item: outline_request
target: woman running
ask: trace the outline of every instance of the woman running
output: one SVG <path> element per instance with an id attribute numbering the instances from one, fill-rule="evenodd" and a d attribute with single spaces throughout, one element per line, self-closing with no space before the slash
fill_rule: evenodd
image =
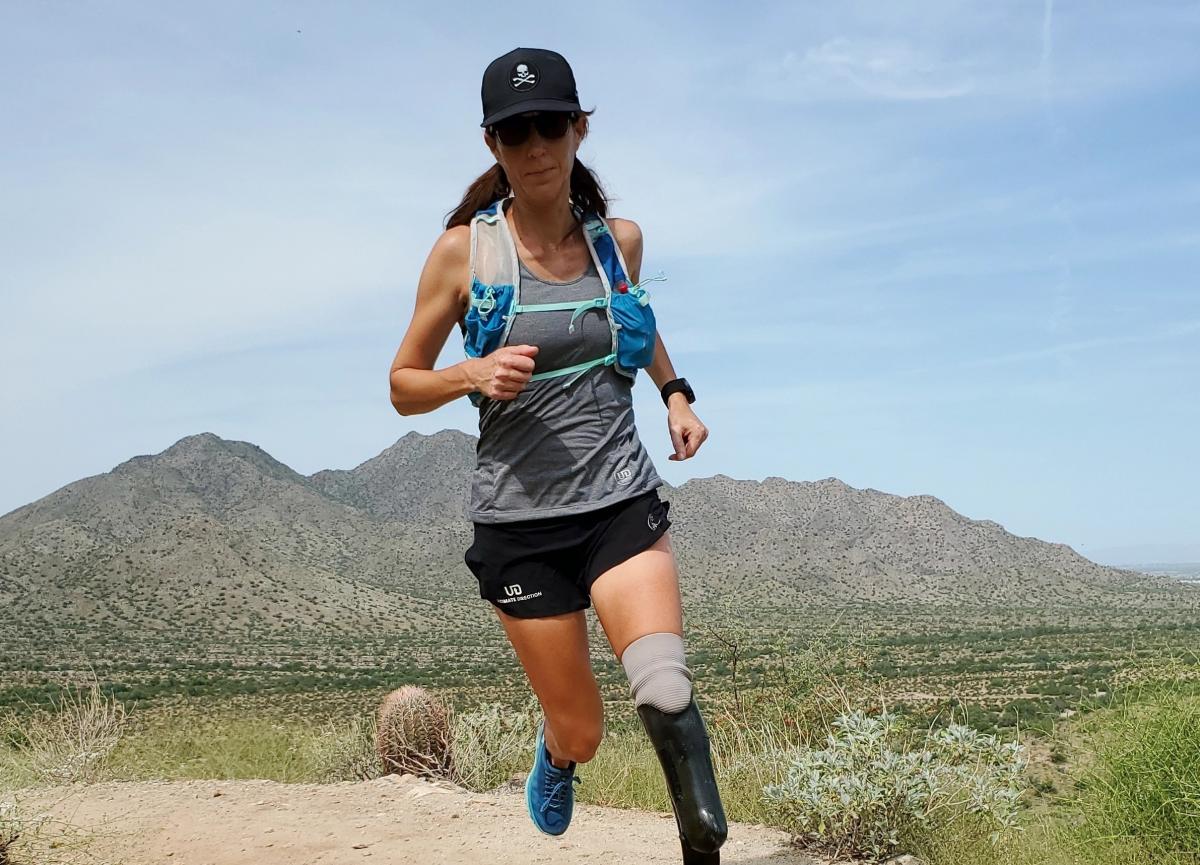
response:
<path id="1" fill-rule="evenodd" d="M 543 709 L 525 794 L 531 820 L 544 834 L 562 835 L 572 816 L 577 766 L 593 758 L 604 733 L 603 704 L 590 662 L 584 610 L 592 605 L 630 682 L 632 698 L 665 772 L 686 863 L 717 863 L 727 827 L 710 760 L 709 743 L 685 659 L 678 574 L 660 480 L 635 428 L 631 390 L 637 367 L 645 368 L 664 398 L 675 461 L 693 457 L 709 433 L 690 407 L 695 398 L 685 379 L 676 377 L 639 280 L 643 238 L 636 222 L 607 217 L 607 201 L 595 176 L 575 157 L 594 113 L 580 108 L 573 71 L 560 53 L 519 47 L 489 63 L 482 80 L 483 136 L 496 164 L 471 184 L 436 242 L 420 275 L 415 310 L 390 371 L 391 401 L 402 416 L 427 412 L 464 396 L 479 408 L 479 439 L 469 507 L 475 537 L 464 558 L 504 629 Z M 456 322 L 463 333 L 467 359 L 436 371 L 433 366 Z"/>

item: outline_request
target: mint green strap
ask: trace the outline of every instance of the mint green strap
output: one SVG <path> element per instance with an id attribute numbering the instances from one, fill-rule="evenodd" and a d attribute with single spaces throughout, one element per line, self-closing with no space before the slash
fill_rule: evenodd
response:
<path id="1" fill-rule="evenodd" d="M 628 287 L 628 292 L 636 298 L 640 306 L 646 306 L 650 301 L 649 293 L 642 287 L 645 283 L 655 281 L 664 281 L 668 278 L 660 272 L 658 276 L 648 277 L 643 279 L 634 285 Z"/>
<path id="2" fill-rule="evenodd" d="M 606 307 L 608 303 L 608 298 L 602 296 L 581 302 L 575 301 L 570 301 L 536 304 L 518 304 L 513 307 L 513 313 L 549 311 L 564 311 L 573 310 L 569 325 L 569 332 L 574 332 L 575 319 L 589 309 Z"/>
<path id="3" fill-rule="evenodd" d="M 513 312 L 549 311 L 560 310 L 575 310 L 580 304 L 576 301 L 570 301 L 568 302 L 561 302 L 537 304 L 515 304 L 513 307 Z M 590 300 L 586 302 L 590 304 Z"/>
<path id="4" fill-rule="evenodd" d="M 569 332 L 574 333 L 575 319 L 589 309 L 606 307 L 608 303 L 608 297 L 598 297 L 593 300 L 578 306 L 571 317 L 569 327 Z"/>
<path id="5" fill-rule="evenodd" d="M 470 305 L 478 309 L 481 318 L 486 318 L 497 305 L 493 286 L 488 285 L 482 298 L 472 295 Z"/>
<path id="6" fill-rule="evenodd" d="M 608 355 L 565 368 L 538 373 L 531 376 L 531 381 L 541 380 L 576 373 L 573 377 L 563 384 L 564 389 L 572 383 L 585 371 L 599 365 L 610 365 L 615 363 L 617 355 L 613 353 Z"/>

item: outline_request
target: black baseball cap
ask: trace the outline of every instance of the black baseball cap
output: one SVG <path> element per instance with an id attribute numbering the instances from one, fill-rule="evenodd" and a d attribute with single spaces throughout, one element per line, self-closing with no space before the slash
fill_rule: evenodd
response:
<path id="1" fill-rule="evenodd" d="M 511 116 L 529 111 L 581 111 L 573 72 L 563 55 L 550 50 L 533 48 L 517 48 L 492 61 L 484 72 L 481 91 L 484 120 L 480 126 L 485 127 Z"/>

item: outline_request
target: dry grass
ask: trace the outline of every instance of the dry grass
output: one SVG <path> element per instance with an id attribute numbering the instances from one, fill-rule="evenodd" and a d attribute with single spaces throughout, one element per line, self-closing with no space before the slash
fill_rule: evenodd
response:
<path id="1" fill-rule="evenodd" d="M 126 713 L 119 703 L 103 694 L 94 676 L 90 682 L 66 692 L 53 710 L 37 709 L 19 715 L 11 713 L 0 718 L 0 865 L 97 865 L 102 861 L 90 852 L 96 836 L 52 815 L 62 803 L 79 794 L 77 789 L 64 785 L 99 780 L 105 762 L 126 730 Z M 58 803 L 49 803 L 40 795 L 38 808 L 26 803 L 22 792 L 29 787 L 60 785 Z"/>
<path id="2" fill-rule="evenodd" d="M 88 684 L 65 690 L 53 709 L 38 708 L 19 715 L 11 713 L 0 720 L 0 739 L 9 744 L 0 763 L 0 782 L 7 780 L 10 785 L 49 783 L 93 782 L 100 776 L 104 762 L 120 741 L 127 728 L 127 713 L 119 702 L 103 694 L 94 677 Z"/>

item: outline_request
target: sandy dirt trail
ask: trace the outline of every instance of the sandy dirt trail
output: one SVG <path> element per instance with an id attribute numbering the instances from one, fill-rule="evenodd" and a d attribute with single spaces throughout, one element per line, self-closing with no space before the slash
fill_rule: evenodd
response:
<path id="1" fill-rule="evenodd" d="M 47 789 L 25 798 L 96 837 L 90 850 L 107 862 L 135 865 L 304 865 L 311 863 L 395 863 L 499 865 L 535 863 L 679 863 L 681 859 L 672 815 L 577 804 L 571 828 L 561 837 L 544 836 L 531 824 L 519 789 L 478 793 L 405 775 L 393 775 L 367 782 L 309 785 L 256 781 L 115 782 Z M 828 862 L 789 848 L 787 834 L 763 826 L 732 823 L 721 862 L 746 865 L 824 865 Z"/>

